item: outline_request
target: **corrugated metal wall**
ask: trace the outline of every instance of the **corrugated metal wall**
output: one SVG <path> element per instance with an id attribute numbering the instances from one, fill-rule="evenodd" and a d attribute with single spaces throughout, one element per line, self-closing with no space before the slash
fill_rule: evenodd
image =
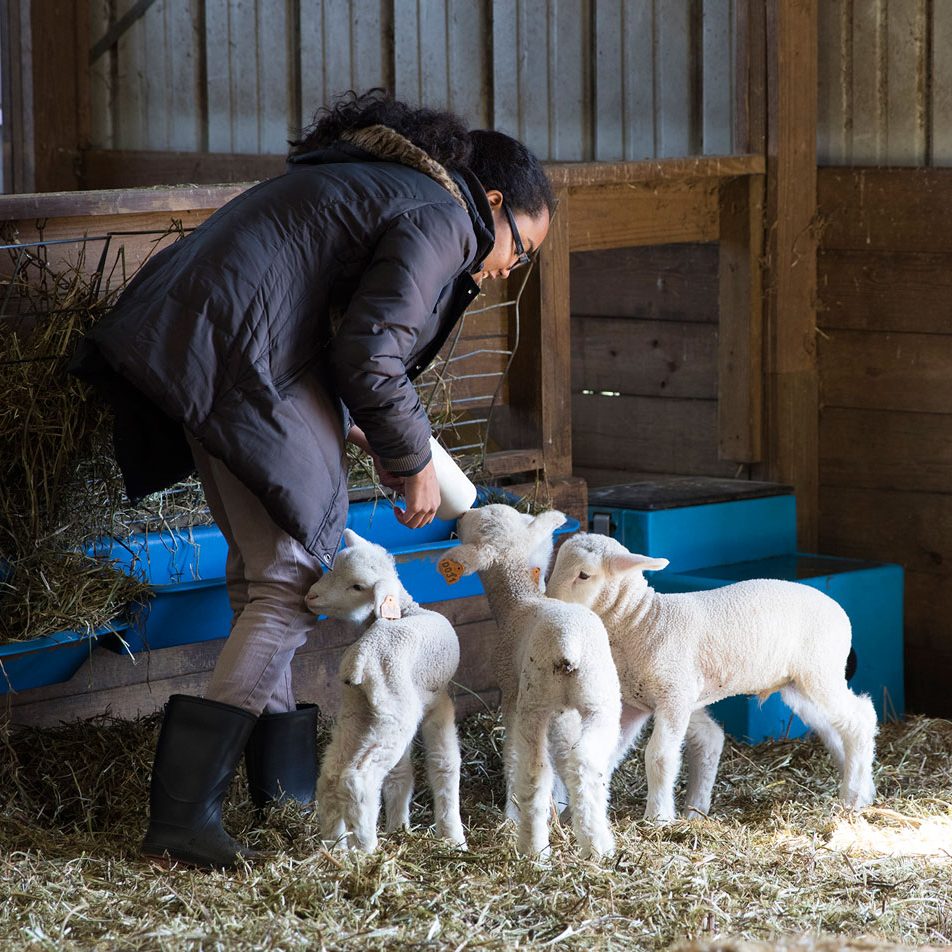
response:
<path id="1" fill-rule="evenodd" d="M 92 0 L 91 46 L 131 14 L 141 14 L 93 64 L 92 103 L 94 148 L 279 153 L 313 111 L 340 91 L 384 84 L 402 98 L 463 113 L 474 126 L 492 126 L 518 136 L 543 158 L 557 160 L 640 158 L 744 151 L 734 143 L 736 7 L 746 0 L 154 0 L 142 14 L 143 0 Z"/>
<path id="2" fill-rule="evenodd" d="M 820 23 L 819 70 L 818 162 L 822 165 L 881 165 L 952 166 L 952 3 L 947 0 L 822 0 L 819 6 Z"/>

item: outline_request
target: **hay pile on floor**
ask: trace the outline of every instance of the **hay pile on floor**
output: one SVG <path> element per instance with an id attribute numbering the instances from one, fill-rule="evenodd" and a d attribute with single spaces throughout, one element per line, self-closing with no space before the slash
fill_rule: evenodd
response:
<path id="1" fill-rule="evenodd" d="M 469 852 L 456 852 L 420 828 L 384 840 L 374 856 L 329 854 L 321 845 L 310 813 L 286 806 L 258 831 L 246 799 L 231 800 L 225 823 L 257 846 L 278 850 L 269 862 L 230 874 L 151 870 L 135 858 L 146 817 L 147 781 L 157 725 L 155 717 L 128 724 L 103 720 L 55 730 L 28 730 L 7 736 L 0 751 L 0 945 L 9 948 L 225 948 L 229 949 L 364 948 L 575 948 L 662 949 L 686 939 L 699 948 L 768 948 L 739 943 L 807 934 L 862 936 L 882 942 L 952 944 L 952 842 L 938 839 L 926 855 L 918 838 L 909 854 L 867 852 L 858 840 L 846 853 L 834 847 L 843 830 L 945 822 L 952 816 L 952 722 L 921 719 L 884 728 L 880 740 L 877 806 L 855 821 L 835 806 L 833 769 L 816 741 L 789 741 L 752 748 L 728 743 L 715 793 L 713 818 L 653 828 L 640 820 L 646 794 L 640 753 L 626 763 L 614 782 L 612 815 L 620 849 L 605 865 L 578 861 L 566 830 L 554 830 L 552 862 L 545 866 L 514 856 L 510 829 L 500 824 L 500 722 L 489 714 L 469 718 L 463 725 L 463 815 L 469 831 Z M 430 823 L 429 799 L 419 794 L 413 821 Z"/>

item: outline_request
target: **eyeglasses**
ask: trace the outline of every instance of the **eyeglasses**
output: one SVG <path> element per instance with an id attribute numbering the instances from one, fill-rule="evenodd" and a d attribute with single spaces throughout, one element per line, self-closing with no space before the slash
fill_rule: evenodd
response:
<path id="1" fill-rule="evenodd" d="M 517 257 L 515 262 L 509 270 L 522 266 L 528 265 L 532 260 L 530 256 L 526 251 L 519 233 L 512 213 L 507 203 L 503 202 L 502 207 L 507 219 L 511 232 Z"/>

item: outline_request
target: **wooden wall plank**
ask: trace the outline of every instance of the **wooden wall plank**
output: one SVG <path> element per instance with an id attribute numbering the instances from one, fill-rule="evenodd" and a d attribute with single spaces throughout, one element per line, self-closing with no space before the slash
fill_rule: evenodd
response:
<path id="1" fill-rule="evenodd" d="M 619 469 L 685 475 L 732 476 L 738 471 L 736 464 L 719 460 L 717 452 L 717 401 L 623 396 L 614 397 L 575 394 L 572 400 L 572 428 L 574 460 L 577 467 L 603 468 L 608 460 Z"/>
<path id="2" fill-rule="evenodd" d="M 642 318 L 647 320 L 700 321 L 717 324 L 718 267 L 719 245 L 711 244 L 662 245 L 573 253 L 571 260 L 571 313 L 593 316 Z"/>
<path id="3" fill-rule="evenodd" d="M 695 154 L 700 151 L 697 123 L 697 107 L 693 71 L 699 67 L 695 55 L 695 31 L 698 25 L 694 16 L 696 5 L 689 0 L 664 0 L 663 15 L 658 15 L 656 21 L 658 39 L 656 75 L 659 128 L 658 155 L 667 156 Z"/>
<path id="4" fill-rule="evenodd" d="M 851 46 L 851 113 L 850 158 L 853 163 L 878 164 L 885 160 L 886 130 L 888 102 L 888 81 L 886 71 L 888 35 L 888 0 L 863 0 L 850 5 L 853 12 Z"/>
<path id="5" fill-rule="evenodd" d="M 623 84 L 626 109 L 623 120 L 624 144 L 624 159 L 636 159 L 661 155 L 658 137 L 659 132 L 657 118 L 657 73 L 656 20 L 659 8 L 654 0 L 634 0 L 624 6 L 621 31 L 623 46 L 624 63 Z"/>
<path id="6" fill-rule="evenodd" d="M 682 398 L 717 399 L 717 327 L 713 324 L 666 321 L 662 322 L 612 318 L 590 317 L 572 314 L 572 393 L 584 390 L 618 392 L 629 395 Z"/>
<path id="7" fill-rule="evenodd" d="M 32 111 L 34 163 L 34 187 L 40 191 L 78 188 L 78 160 L 80 147 L 87 144 L 83 139 L 82 118 L 89 95 L 88 57 L 84 52 L 89 42 L 90 17 L 88 0 L 79 0 L 70 4 L 33 3 L 22 11 L 21 28 L 30 35 L 32 78 Z"/>
<path id="8" fill-rule="evenodd" d="M 570 247 L 572 251 L 588 251 L 606 248 L 679 242 L 703 242 L 716 240 L 719 232 L 717 193 L 715 184 L 705 179 L 689 187 L 642 186 L 581 188 L 572 190 L 569 196 Z"/>
<path id="9" fill-rule="evenodd" d="M 593 64 L 594 74 L 594 131 L 593 158 L 600 161 L 625 159 L 626 119 L 625 113 L 627 85 L 625 73 L 625 61 L 624 30 L 619 28 L 623 21 L 623 11 L 628 5 L 622 0 L 602 0 L 594 6 Z"/>
<path id="10" fill-rule="evenodd" d="M 850 106 L 852 101 L 851 76 L 852 21 L 851 17 L 852 3 L 848 0 L 829 0 L 818 7 L 818 108 L 817 153 L 819 163 L 836 165 L 847 164 L 850 154 L 847 129 L 851 120 Z"/>
<path id="11" fill-rule="evenodd" d="M 952 166 L 952 5 L 945 3 L 933 3 L 931 8 L 932 18 L 930 35 L 931 45 L 928 64 L 929 76 L 927 108 L 929 112 L 927 152 L 928 164 L 936 166 Z"/>
<path id="12" fill-rule="evenodd" d="M 887 27 L 887 46 L 885 62 L 887 86 L 885 118 L 886 126 L 884 153 L 891 165 L 922 165 L 926 158 L 927 103 L 926 98 L 927 70 L 926 39 L 928 27 L 927 18 L 927 0 L 889 0 Z"/>
<path id="13" fill-rule="evenodd" d="M 935 209 L 947 207 L 952 197 L 952 169 L 841 169 L 827 168 L 818 170 L 818 202 L 823 211 L 822 247 L 827 250 L 885 251 L 936 253 L 952 253 L 952 216 L 935 214 Z"/>
<path id="14" fill-rule="evenodd" d="M 702 151 L 706 154 L 729 154 L 733 148 L 732 133 L 734 126 L 733 106 L 734 102 L 733 78 L 736 73 L 734 58 L 734 32 L 737 26 L 733 15 L 734 0 L 702 0 L 702 53 L 700 90 L 702 95 L 701 138 Z"/>
<path id="15" fill-rule="evenodd" d="M 946 493 L 952 489 L 952 414 L 826 407 L 822 412 L 820 426 L 820 460 L 823 485 L 899 491 L 913 489 L 917 492 Z"/>
<path id="16" fill-rule="evenodd" d="M 838 330 L 825 335 L 820 344 L 820 368 L 823 404 L 829 406 L 939 413 L 948 413 L 952 405 L 952 334 L 870 334 L 863 332 Z"/>
<path id="17" fill-rule="evenodd" d="M 912 332 L 947 334 L 952 326 L 952 254 L 936 254 L 889 252 L 834 251 L 821 253 L 818 258 L 819 324 L 823 329 Z"/>
<path id="18" fill-rule="evenodd" d="M 905 575 L 905 625 L 906 635 L 905 662 L 907 707 L 910 711 L 926 713 L 932 716 L 952 717 L 952 693 L 948 689 L 948 679 L 939 672 L 952 672 L 952 630 L 948 621 L 952 618 L 952 572 L 939 574 L 911 571 Z"/>
<path id="19" fill-rule="evenodd" d="M 170 150 L 197 151 L 202 148 L 204 131 L 201 105 L 205 92 L 200 86 L 201 45 L 203 38 L 199 32 L 201 25 L 200 6 L 203 0 L 188 0 L 179 3 L 165 4 L 169 73 L 167 133 L 164 148 Z"/>
<path id="20" fill-rule="evenodd" d="M 231 79 L 229 0 L 205 0 L 205 29 L 207 99 L 209 122 L 207 133 L 208 148 L 211 152 L 230 153 L 237 151 L 231 120 L 233 108 Z M 133 147 L 122 142 L 123 148 L 143 148 L 147 144 L 137 141 Z"/>
<path id="21" fill-rule="evenodd" d="M 491 124 L 491 58 L 489 8 L 485 3 L 474 4 L 467 0 L 448 0 L 447 35 L 449 69 L 447 106 L 467 120 L 471 128 L 488 128 Z"/>
<path id="22" fill-rule="evenodd" d="M 821 494 L 821 524 L 820 543 L 824 551 L 846 556 L 901 563 L 908 570 L 946 576 L 952 567 L 952 494 L 905 491 L 864 489 L 846 486 L 823 486 Z"/>
<path id="23" fill-rule="evenodd" d="M 291 80 L 293 68 L 291 58 L 299 55 L 298 51 L 290 48 L 288 40 L 293 34 L 289 17 L 288 3 L 284 0 L 279 3 L 254 4 L 255 22 L 256 99 L 252 104 L 257 116 L 257 134 L 254 152 L 271 154 L 285 150 L 290 134 L 297 131 L 298 117 L 291 117 Z"/>

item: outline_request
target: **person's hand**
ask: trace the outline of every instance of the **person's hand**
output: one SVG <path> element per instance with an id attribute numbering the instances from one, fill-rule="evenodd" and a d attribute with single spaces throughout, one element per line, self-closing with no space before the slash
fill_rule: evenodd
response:
<path id="1" fill-rule="evenodd" d="M 441 500 L 439 486 L 432 460 L 418 473 L 404 478 L 404 494 L 406 502 L 405 511 L 395 510 L 396 517 L 400 523 L 410 528 L 419 528 L 432 522 Z"/>

